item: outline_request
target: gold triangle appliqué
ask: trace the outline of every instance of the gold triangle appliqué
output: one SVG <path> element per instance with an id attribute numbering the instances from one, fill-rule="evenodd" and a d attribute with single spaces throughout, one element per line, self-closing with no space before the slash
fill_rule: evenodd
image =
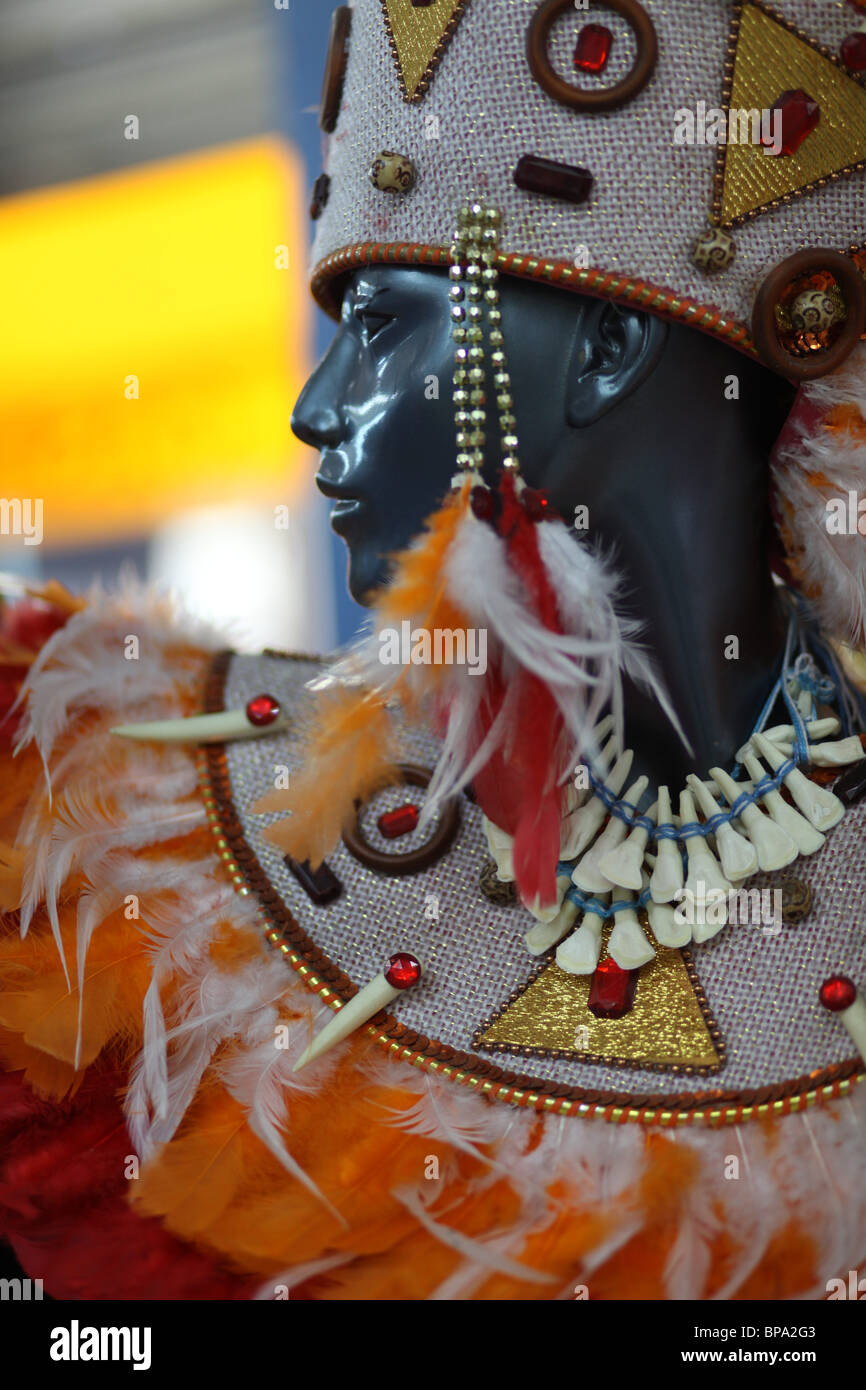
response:
<path id="1" fill-rule="evenodd" d="M 415 6 L 408 0 L 381 0 L 389 43 L 396 63 L 398 79 L 404 97 L 407 101 L 418 102 L 424 98 L 433 74 L 470 0 L 433 0 L 430 4 Z"/>
<path id="2" fill-rule="evenodd" d="M 484 1050 L 532 1056 L 541 1053 L 595 1064 L 705 1074 L 718 1071 L 724 1061 L 724 1046 L 687 953 L 658 946 L 656 956 L 640 973 L 634 1004 L 629 1013 L 618 1019 L 597 1018 L 587 1007 L 592 977 L 571 975 L 551 961 L 493 1017 L 476 1032 L 474 1045 Z"/>
<path id="3" fill-rule="evenodd" d="M 770 111 L 783 91 L 802 89 L 820 106 L 820 122 L 793 154 L 769 156 L 758 143 L 730 141 L 720 147 L 716 178 L 715 214 L 723 227 L 731 227 L 842 176 L 861 173 L 866 167 L 866 88 L 829 54 L 770 8 L 754 0 L 747 0 L 738 7 L 732 37 L 733 70 L 723 101 L 725 112 Z"/>

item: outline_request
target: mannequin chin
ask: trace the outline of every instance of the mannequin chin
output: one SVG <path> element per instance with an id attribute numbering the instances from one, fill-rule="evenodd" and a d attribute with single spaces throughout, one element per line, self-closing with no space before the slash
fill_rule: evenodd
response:
<path id="1" fill-rule="evenodd" d="M 500 281 L 501 305 L 523 476 L 530 485 L 545 490 L 555 510 L 569 523 L 582 508 L 589 521 L 579 540 L 614 551 L 623 580 L 624 612 L 639 619 L 696 755 L 690 759 L 657 707 L 632 687 L 626 686 L 627 731 L 641 764 L 663 781 L 731 759 L 774 681 L 783 634 L 769 570 L 768 455 L 793 400 L 793 389 L 751 359 L 704 334 L 616 304 L 505 276 Z M 388 578 L 388 556 L 411 542 L 449 488 L 455 453 L 451 374 L 453 365 L 447 274 L 435 270 L 371 266 L 345 278 L 340 324 L 330 348 L 302 391 L 292 417 L 292 430 L 322 453 L 316 483 L 333 502 L 332 527 L 348 545 L 350 592 L 365 603 Z M 498 477 L 498 431 L 489 420 L 484 472 L 491 484 Z M 739 639 L 739 657 L 730 661 L 726 638 Z M 738 399 L 727 389 L 732 375 L 738 380 Z"/>

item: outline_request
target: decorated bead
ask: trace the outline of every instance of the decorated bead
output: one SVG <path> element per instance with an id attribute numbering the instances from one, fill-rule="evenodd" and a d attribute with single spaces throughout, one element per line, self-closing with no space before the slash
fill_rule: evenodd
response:
<path id="1" fill-rule="evenodd" d="M 769 139 L 762 139 L 766 154 L 772 156 L 789 156 L 795 153 L 820 122 L 820 108 L 818 102 L 802 89 L 798 88 L 782 92 L 774 104 L 772 110 L 781 114 L 782 137 L 779 150 L 771 148 L 773 142 Z"/>
<path id="2" fill-rule="evenodd" d="M 249 722 L 256 727 L 262 727 L 270 725 L 278 719 L 280 712 L 279 702 L 272 696 L 268 694 L 260 694 L 249 701 L 245 708 L 245 713 Z"/>
<path id="3" fill-rule="evenodd" d="M 503 907 L 516 905 L 518 900 L 515 882 L 505 882 L 498 877 L 497 867 L 495 862 L 491 859 L 482 870 L 479 877 L 479 885 L 482 893 L 487 900 L 496 906 Z"/>
<path id="4" fill-rule="evenodd" d="M 843 311 L 838 299 L 826 290 L 810 290 L 797 295 L 790 305 L 789 314 L 792 329 L 796 331 L 820 332 L 829 329 L 842 315 Z"/>
<path id="5" fill-rule="evenodd" d="M 809 914 L 812 908 L 812 892 L 810 886 L 805 882 L 797 878 L 792 877 L 784 881 L 781 885 L 781 915 L 783 922 L 790 924 L 796 924 L 803 921 Z"/>
<path id="6" fill-rule="evenodd" d="M 376 156 L 369 170 L 370 182 L 381 191 L 391 193 L 407 193 L 415 184 L 415 168 L 411 159 L 407 156 L 391 151 L 382 151 Z"/>
<path id="7" fill-rule="evenodd" d="M 712 226 L 703 231 L 695 243 L 692 254 L 693 263 L 700 269 L 707 273 L 713 273 L 726 270 L 732 263 L 735 257 L 736 247 L 733 237 L 722 228 Z"/>
<path id="8" fill-rule="evenodd" d="M 595 74 L 602 73 L 607 63 L 613 41 L 613 33 L 604 25 L 592 23 L 583 26 L 578 36 L 573 56 L 573 66 L 575 70 Z"/>
<path id="9" fill-rule="evenodd" d="M 384 973 L 386 981 L 396 989 L 406 989 L 417 983 L 421 974 L 421 967 L 418 961 L 411 955 L 407 953 L 398 953 L 391 957 Z"/>

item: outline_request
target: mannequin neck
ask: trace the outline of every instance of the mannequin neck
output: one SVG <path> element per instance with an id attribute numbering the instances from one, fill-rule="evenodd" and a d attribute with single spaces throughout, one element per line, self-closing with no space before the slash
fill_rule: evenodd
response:
<path id="1" fill-rule="evenodd" d="M 690 756 L 658 703 L 627 682 L 625 688 L 626 742 L 635 752 L 635 768 L 657 783 L 681 782 L 690 770 L 704 775 L 711 765 L 728 766 L 750 732 L 778 674 L 784 646 L 785 621 L 770 572 L 771 521 L 768 494 L 768 456 L 781 415 L 766 398 L 766 373 L 750 361 L 698 335 L 672 334 L 662 363 L 647 382 L 592 427 L 592 456 L 582 451 L 579 434 L 571 448 L 561 450 L 540 480 L 560 514 L 570 518 L 581 503 L 589 509 L 586 539 L 614 552 L 614 562 L 623 579 L 623 611 L 641 622 L 644 645 L 652 653 L 694 754 Z M 725 399 L 725 372 L 739 376 L 739 400 Z"/>

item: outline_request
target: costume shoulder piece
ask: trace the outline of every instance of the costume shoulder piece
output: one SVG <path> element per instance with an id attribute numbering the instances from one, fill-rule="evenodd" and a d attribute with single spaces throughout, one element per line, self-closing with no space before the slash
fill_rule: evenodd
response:
<path id="1" fill-rule="evenodd" d="M 555 1298 L 599 1248 L 592 1288 L 618 1297 L 617 1228 L 642 1266 L 649 1296 L 816 1294 L 840 1268 L 855 1267 L 866 1191 L 856 1181 L 862 1063 L 843 1020 L 857 1005 L 837 982 L 825 1008 L 831 976 L 864 977 L 862 934 L 850 931 L 863 864 L 860 805 L 852 804 L 814 852 L 746 886 L 782 896 L 781 918 L 689 935 L 690 943 L 663 945 L 639 907 L 599 924 L 600 967 L 579 971 L 552 953 L 564 911 L 539 923 L 515 897 L 503 844 L 465 795 L 422 829 L 425 792 L 442 746 L 429 734 L 401 730 L 393 780 L 364 800 L 333 853 L 315 870 L 283 854 L 272 838 L 280 813 L 256 811 L 258 802 L 301 777 L 319 663 L 300 657 L 235 655 L 143 594 L 96 599 L 64 622 L 30 664 L 16 759 L 7 755 L 1 1020 L 3 1057 L 22 1098 L 30 1092 L 29 1143 L 44 1142 L 46 1099 L 63 1097 L 61 1138 L 72 1158 L 96 1135 L 116 1132 L 119 1086 L 129 1138 L 79 1178 L 95 1202 L 77 1232 L 79 1272 L 71 1275 L 69 1246 L 54 1251 L 55 1289 L 107 1297 L 106 1244 L 122 1229 L 134 1255 L 128 1279 L 140 1292 L 155 1245 L 172 1268 L 177 1296 L 241 1296 L 287 1282 L 316 1296 L 402 1296 Z M 396 983 L 341 1040 L 299 1067 L 317 1038 L 382 974 Z M 56 1212 L 8 1216 L 18 1249 L 49 1237 Z M 616 966 L 609 944 L 622 925 L 645 942 L 645 964 Z M 598 1228 L 597 1199 L 614 1174 L 620 1198 Z M 515 1217 L 508 1237 L 489 1235 L 505 1192 Z M 727 1155 L 749 1163 L 749 1183 L 720 1181 Z M 827 1174 L 848 1192 L 848 1220 L 839 1224 Z M 142 1164 L 137 1184 L 122 1177 L 131 1151 Z M 388 1252 L 365 1250 L 371 1220 Z M 424 1174 L 433 1157 L 441 1174 L 433 1195 Z M 810 785 L 826 793 L 829 777 L 814 770 Z M 711 1231 L 702 1214 L 710 1207 L 722 1213 Z M 133 724 L 145 739 L 111 732 Z M 555 1217 L 565 1191 L 569 1219 Z"/>

